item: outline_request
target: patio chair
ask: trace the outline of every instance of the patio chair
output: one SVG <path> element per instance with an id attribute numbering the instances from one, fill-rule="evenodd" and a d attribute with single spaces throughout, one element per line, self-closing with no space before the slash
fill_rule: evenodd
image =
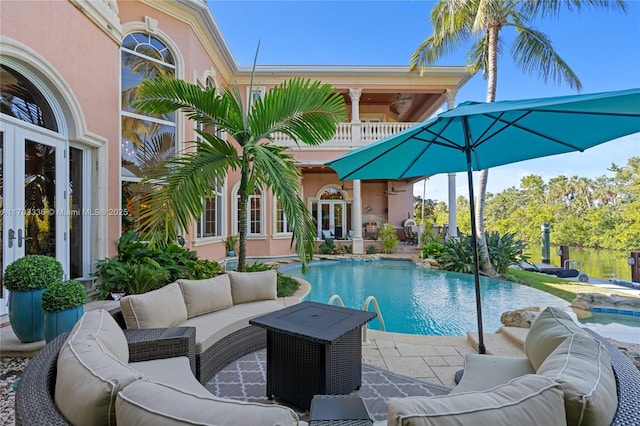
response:
<path id="1" fill-rule="evenodd" d="M 406 240 L 409 244 L 416 245 L 418 244 L 418 234 L 413 232 L 412 227 L 410 226 L 404 226 L 403 228 Z"/>

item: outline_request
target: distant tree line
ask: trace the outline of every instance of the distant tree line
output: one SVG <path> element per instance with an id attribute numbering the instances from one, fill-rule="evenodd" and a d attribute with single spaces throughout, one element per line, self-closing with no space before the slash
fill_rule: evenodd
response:
<path id="1" fill-rule="evenodd" d="M 531 175 L 522 178 L 518 188 L 512 187 L 496 194 L 488 193 L 485 211 L 485 223 L 487 232 L 497 231 L 501 235 L 514 232 L 516 237 L 535 245 L 541 242 L 540 224 L 548 221 L 551 226 L 551 241 L 553 245 L 565 244 L 570 246 L 620 250 L 640 249 L 640 157 L 630 157 L 626 166 L 619 166 L 614 163 L 609 170 L 615 174 L 611 177 L 603 175 L 594 179 L 575 176 L 567 177 L 562 175 L 545 182 L 541 176 Z M 424 218 L 422 197 L 415 197 L 415 216 L 419 222 L 424 222 L 428 227 L 432 224 L 442 225 L 448 221 L 448 208 L 446 203 L 427 199 L 424 203 Z M 470 233 L 469 203 L 465 197 L 458 197 L 457 202 L 457 222 L 461 232 Z"/>

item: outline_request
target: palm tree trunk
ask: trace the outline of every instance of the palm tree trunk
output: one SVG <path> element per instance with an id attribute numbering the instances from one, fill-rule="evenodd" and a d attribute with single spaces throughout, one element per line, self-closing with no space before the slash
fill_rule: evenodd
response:
<path id="1" fill-rule="evenodd" d="M 477 239 L 479 256 L 482 264 L 482 271 L 489 276 L 496 276 L 497 272 L 491 263 L 485 237 L 484 216 L 484 211 L 486 199 L 486 192 L 488 177 L 488 168 L 480 171 L 478 183 L 478 192 L 476 204 L 476 213 L 475 217 L 476 221 Z M 497 64 L 497 50 L 499 26 L 491 26 L 488 30 L 488 47 L 487 102 L 494 102 L 497 88 L 497 77 L 498 73 Z"/>
<path id="2" fill-rule="evenodd" d="M 245 266 L 246 260 L 247 230 L 247 208 L 248 196 L 247 189 L 250 172 L 249 162 L 243 157 L 241 169 L 241 179 L 238 194 L 239 198 L 237 207 L 232 207 L 238 209 L 238 220 L 239 242 L 238 262 L 237 271 L 243 271 Z"/>

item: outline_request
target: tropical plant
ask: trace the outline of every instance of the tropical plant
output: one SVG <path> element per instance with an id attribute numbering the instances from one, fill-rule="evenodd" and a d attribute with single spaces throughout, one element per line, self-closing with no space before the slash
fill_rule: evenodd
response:
<path id="1" fill-rule="evenodd" d="M 197 253 L 181 247 L 177 244 L 173 243 L 161 248 L 151 248 L 148 242 L 139 241 L 136 231 L 127 231 L 119 239 L 117 256 L 97 260 L 95 272 L 91 275 L 98 277 L 100 281 L 97 288 L 103 297 L 112 292 L 122 292 L 127 291 L 128 283 L 134 270 L 130 269 L 129 265 L 142 264 L 148 265 L 152 268 L 159 269 L 166 272 L 160 286 L 173 282 L 181 278 L 191 278 L 196 272 Z M 140 270 L 135 272 L 140 274 L 149 272 Z"/>
<path id="2" fill-rule="evenodd" d="M 433 258 L 437 259 L 443 254 L 446 249 L 446 247 L 443 243 L 432 241 L 423 245 L 421 249 L 421 254 L 423 258 Z"/>
<path id="3" fill-rule="evenodd" d="M 47 287 L 42 296 L 42 307 L 45 312 L 58 312 L 84 305 L 86 303 L 87 295 L 85 286 L 81 283 L 75 280 L 67 280 L 65 281 L 58 281 L 51 284 Z"/>
<path id="4" fill-rule="evenodd" d="M 14 261 L 7 266 L 3 275 L 3 284 L 6 289 L 10 291 L 25 291 L 43 289 L 51 284 L 62 281 L 63 277 L 63 269 L 61 264 L 53 257 L 42 255 L 27 255 Z"/>
<path id="5" fill-rule="evenodd" d="M 153 247 L 166 245 L 168 241 L 173 241 L 178 231 L 184 232 L 203 212 L 202 198 L 212 196 L 215 183 L 225 179 L 229 170 L 239 170 L 238 206 L 246 206 L 249 195 L 259 188 L 267 187 L 279 201 L 292 228 L 292 239 L 305 271 L 309 254 L 313 253 L 316 228 L 310 213 L 299 194 L 301 176 L 292 157 L 271 142 L 277 133 L 284 134 L 296 141 L 315 146 L 334 136 L 338 123 L 346 118 L 344 99 L 332 86 L 299 78 L 286 81 L 269 90 L 264 96 L 256 100 L 251 95 L 246 105 L 242 99 L 240 88 L 235 84 L 228 88 L 205 90 L 182 80 L 159 77 L 144 82 L 134 107 L 145 112 L 160 114 L 181 110 L 191 119 L 206 129 L 216 129 L 216 132 L 197 131 L 201 139 L 192 143 L 192 149 L 180 156 L 167 162 L 167 168 L 158 169 L 150 179 L 156 190 L 143 196 L 143 201 L 151 207 L 140 214 L 141 230 L 147 237 Z M 238 270 L 243 270 L 246 262 L 247 209 L 240 207 L 238 214 L 239 247 Z M 225 132 L 232 140 L 221 139 L 218 132 Z M 253 81 L 249 91 L 253 94 Z"/>
<path id="6" fill-rule="evenodd" d="M 367 245 L 366 252 L 368 254 L 375 254 L 377 251 L 377 249 L 375 245 L 369 245 L 368 247 Z"/>
<path id="7" fill-rule="evenodd" d="M 197 259 L 194 263 L 191 270 L 188 273 L 188 278 L 197 280 L 200 279 L 205 279 L 217 276 L 224 271 L 222 267 L 218 262 L 207 259 Z"/>
<path id="8" fill-rule="evenodd" d="M 320 254 L 333 254 L 337 253 L 337 248 L 334 243 L 334 240 L 331 238 L 326 238 L 323 243 L 319 244 L 318 250 Z"/>
<path id="9" fill-rule="evenodd" d="M 514 28 L 517 34 L 511 45 L 511 54 L 515 63 L 528 75 L 536 71 L 545 83 L 551 80 L 556 83 L 567 82 L 571 88 L 580 90 L 582 86 L 576 74 L 555 50 L 548 36 L 534 28 L 534 21 L 538 18 L 544 19 L 549 16 L 558 16 L 563 7 L 569 10 L 580 10 L 584 7 L 600 7 L 625 10 L 626 4 L 625 0 L 572 0 L 562 1 L 540 0 L 440 0 L 431 12 L 430 19 L 434 33 L 421 43 L 411 57 L 411 70 L 422 72 L 423 68 L 434 63 L 468 42 L 472 45 L 467 54 L 467 60 L 472 72 L 482 71 L 484 77 L 487 81 L 487 102 L 495 102 L 498 73 L 498 55 L 501 51 L 500 32 L 505 28 Z M 479 256 L 485 273 L 493 277 L 496 273 L 489 259 L 489 253 L 484 238 L 484 212 L 488 172 L 486 168 L 480 172 L 476 208 L 476 228 L 478 236 Z"/>
<path id="10" fill-rule="evenodd" d="M 125 265 L 124 269 L 126 280 L 124 288 L 125 292 L 129 294 L 142 294 L 159 288 L 166 284 L 167 277 L 169 276 L 169 272 L 163 268 L 150 264 L 144 264 L 140 263 L 134 264 L 130 263 L 130 264 Z"/>
<path id="11" fill-rule="evenodd" d="M 224 242 L 227 253 L 228 252 L 234 251 L 238 241 L 238 239 L 237 235 L 229 235 L 225 238 Z"/>
<path id="12" fill-rule="evenodd" d="M 464 273 L 472 273 L 474 269 L 473 252 L 471 246 L 471 240 L 467 235 L 462 235 L 460 240 L 452 238 L 446 240 L 444 244 L 446 248 L 438 259 L 438 261 L 441 267 L 446 270 Z"/>
<path id="13" fill-rule="evenodd" d="M 528 257 L 523 254 L 528 245 L 521 240 L 517 239 L 515 233 L 508 233 L 501 236 L 497 231 L 486 234 L 485 238 L 488 248 L 490 258 L 492 263 L 497 270 L 498 274 L 503 275 L 507 273 L 509 267 L 523 260 L 527 260 Z"/>
<path id="14" fill-rule="evenodd" d="M 341 246 L 341 249 L 344 254 L 351 254 L 353 251 L 353 245 L 351 244 L 345 244 Z"/>
<path id="15" fill-rule="evenodd" d="M 382 249 L 384 254 L 390 254 L 394 252 L 399 242 L 396 232 L 395 228 L 389 223 L 384 223 L 379 232 L 379 238 L 382 242 Z"/>

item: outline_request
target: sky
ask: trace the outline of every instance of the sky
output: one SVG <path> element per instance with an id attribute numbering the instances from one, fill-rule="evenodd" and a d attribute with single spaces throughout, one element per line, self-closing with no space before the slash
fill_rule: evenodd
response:
<path id="1" fill-rule="evenodd" d="M 208 1 L 209 6 L 238 65 L 251 66 L 259 42 L 258 65 L 408 65 L 410 57 L 420 43 L 432 33 L 429 17 L 435 1 Z M 640 0 L 629 0 L 627 12 L 598 9 L 584 9 L 580 14 L 565 12 L 558 17 L 536 22 L 534 26 L 549 36 L 556 50 L 578 76 L 583 85 L 582 94 L 640 87 Z M 492 168 L 489 173 L 488 192 L 497 193 L 509 187 L 519 187 L 522 177 L 534 174 L 540 176 L 546 181 L 560 175 L 592 178 L 613 174 L 608 170 L 613 162 L 623 167 L 631 156 L 640 156 L 640 133 L 591 148 L 582 153 L 569 153 Z M 496 100 L 519 99 L 576 94 L 567 84 L 544 83 L 537 75 L 527 75 L 514 65 L 509 54 L 509 43 L 515 33 L 509 27 L 500 32 L 505 42 L 498 64 L 498 79 Z M 447 201 L 447 176 L 443 174 L 430 177 L 424 188 L 423 181 L 414 185 L 414 194 L 441 201 Z M 486 101 L 487 82 L 478 73 L 459 90 L 455 101 Z M 434 65 L 465 66 L 466 45 Z M 458 172 L 456 180 L 457 194 L 468 198 L 467 176 Z"/>

